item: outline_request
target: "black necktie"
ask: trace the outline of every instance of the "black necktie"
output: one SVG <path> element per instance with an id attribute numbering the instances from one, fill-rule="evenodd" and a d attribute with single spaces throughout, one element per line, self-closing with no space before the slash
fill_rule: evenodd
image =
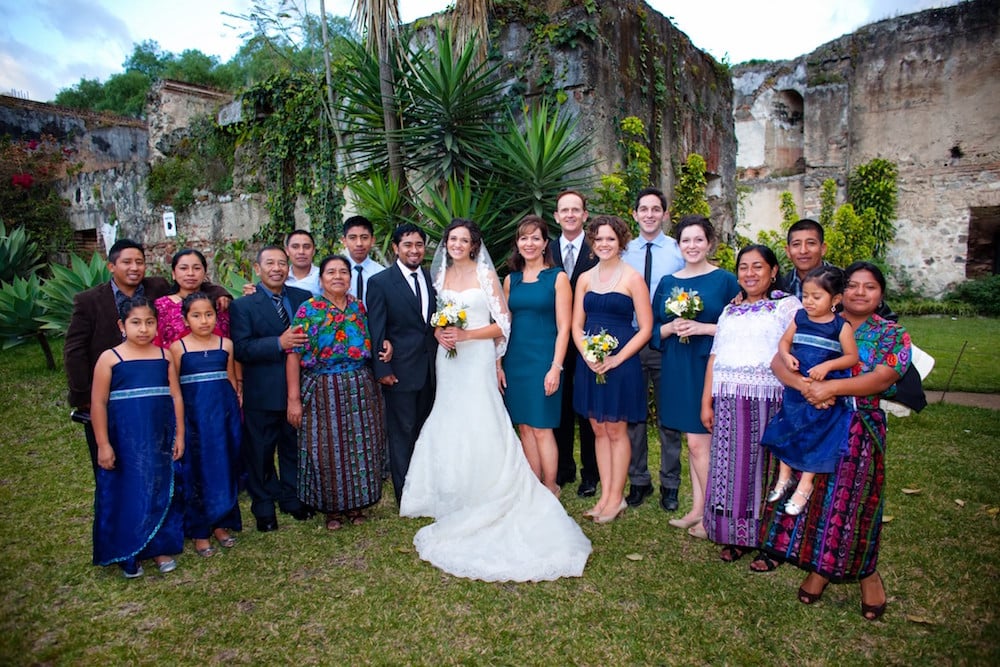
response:
<path id="1" fill-rule="evenodd" d="M 424 311 L 424 306 L 422 300 L 422 296 L 418 279 L 418 275 L 417 272 L 412 272 L 411 275 L 413 282 L 415 293 L 418 299 L 419 311 L 423 319 L 426 319 L 426 315 Z"/>
<path id="2" fill-rule="evenodd" d="M 364 293 L 363 268 L 361 265 L 356 265 L 353 269 L 357 272 L 356 285 L 356 296 L 359 301 L 363 301 Z"/>
<path id="3" fill-rule="evenodd" d="M 290 326 L 290 322 L 288 314 L 284 306 L 282 296 L 281 294 L 272 294 L 272 300 L 283 325 L 286 329 Z"/>
<path id="4" fill-rule="evenodd" d="M 647 287 L 650 287 L 652 266 L 652 254 L 651 250 L 652 246 L 652 242 L 647 242 L 645 247 L 646 249 L 645 259 L 644 276 Z"/>

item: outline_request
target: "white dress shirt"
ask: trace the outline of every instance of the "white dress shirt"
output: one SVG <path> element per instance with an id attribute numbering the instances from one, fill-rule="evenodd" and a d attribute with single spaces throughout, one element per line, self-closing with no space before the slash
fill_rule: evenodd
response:
<path id="1" fill-rule="evenodd" d="M 295 277 L 293 271 L 290 269 L 288 277 L 284 285 L 303 289 L 309 291 L 312 295 L 317 297 L 322 295 L 322 289 L 319 279 L 319 267 L 313 265 L 309 273 L 305 278 L 299 279 Z"/>
<path id="2" fill-rule="evenodd" d="M 368 281 L 374 275 L 386 269 L 369 256 L 361 263 L 356 263 L 348 254 L 347 258 L 351 265 L 351 280 L 349 289 L 349 293 L 357 299 L 357 274 L 355 267 L 359 266 L 363 267 L 361 272 L 364 291 L 364 297 L 362 300 L 367 307 Z"/>

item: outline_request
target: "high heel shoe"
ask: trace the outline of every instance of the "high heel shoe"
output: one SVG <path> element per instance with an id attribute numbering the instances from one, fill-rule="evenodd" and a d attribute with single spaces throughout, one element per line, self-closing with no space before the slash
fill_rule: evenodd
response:
<path id="1" fill-rule="evenodd" d="M 812 489 L 809 492 L 804 494 L 800 491 L 796 490 L 790 499 L 784 504 L 784 513 L 790 516 L 796 516 L 802 513 L 811 497 Z M 803 500 L 801 504 L 794 501 L 795 496 L 800 496 Z"/>
<path id="2" fill-rule="evenodd" d="M 823 584 L 817 593 L 811 593 L 805 589 L 806 583 L 812 575 L 810 574 L 799 588 L 799 601 L 803 604 L 816 604 L 823 595 L 823 591 L 826 591 L 826 586 L 830 583 L 830 579 L 823 579 Z"/>
<path id="3" fill-rule="evenodd" d="M 622 516 L 628 507 L 627 502 L 623 499 L 616 513 L 605 515 L 596 515 L 593 519 L 594 523 L 601 524 L 606 524 Z"/>
<path id="4" fill-rule="evenodd" d="M 674 527 L 684 529 L 688 529 L 702 522 L 702 516 L 698 516 L 691 519 L 686 520 L 682 518 L 669 519 L 668 524 Z"/>
<path id="5" fill-rule="evenodd" d="M 772 503 L 783 497 L 792 482 L 791 478 L 778 481 L 768 495 L 766 499 L 766 503 Z"/>
<path id="6" fill-rule="evenodd" d="M 880 586 L 883 590 L 883 595 L 886 599 L 881 604 L 875 605 L 870 605 L 864 602 L 864 593 L 862 588 L 861 614 L 867 621 L 877 621 L 884 613 L 887 606 L 887 597 L 881 577 L 879 573 L 875 572 L 871 576 L 878 577 Z"/>

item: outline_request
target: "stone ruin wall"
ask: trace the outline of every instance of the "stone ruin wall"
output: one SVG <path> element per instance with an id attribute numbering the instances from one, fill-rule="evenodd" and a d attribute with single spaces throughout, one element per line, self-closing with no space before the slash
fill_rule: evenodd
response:
<path id="1" fill-rule="evenodd" d="M 732 90 L 729 75 L 654 9 L 640 1 L 602 2 L 596 15 L 588 16 L 582 2 L 571 2 L 569 8 L 560 0 L 550 21 L 594 21 L 599 36 L 596 40 L 582 39 L 577 48 L 547 48 L 546 57 L 554 72 L 553 87 L 569 96 L 564 109 L 578 117 L 578 133 L 593 140 L 594 176 L 613 170 L 622 160 L 618 146 L 618 122 L 631 114 L 643 119 L 650 137 L 659 137 L 652 147 L 655 170 L 650 179 L 669 194 L 690 151 L 704 155 L 711 178 L 710 200 L 715 221 L 724 230 L 731 230 L 734 216 L 735 137 L 732 131 Z M 98 233 L 102 223 L 117 219 L 120 236 L 132 237 L 148 246 L 155 271 L 166 271 L 164 264 L 180 242 L 203 250 L 210 261 L 218 246 L 233 239 L 249 239 L 268 220 L 264 194 L 237 191 L 221 196 L 196 192 L 196 202 L 185 211 L 175 213 L 178 238 L 166 237 L 162 220 L 164 208 L 150 205 L 145 186 L 151 162 L 162 158 L 183 134 L 183 129 L 194 115 L 208 111 L 215 114 L 232 98 L 216 91 L 177 82 L 165 82 L 153 89 L 146 107 L 147 121 L 85 113 L 38 103 L 24 103 L 33 108 L 17 117 L 8 133 L 17 138 L 29 138 L 35 126 L 51 118 L 61 129 L 53 135 L 78 149 L 82 167 L 64 179 L 60 193 L 68 201 L 71 224 L 79 233 Z M 541 65 L 526 66 L 533 31 L 512 22 L 503 28 L 497 42 L 510 76 L 523 68 L 527 80 L 538 80 Z M 301 200 L 296 207 L 297 225 L 310 227 Z M 653 82 L 657 67 L 663 73 L 665 90 L 657 93 Z M 7 107 L 5 97 L 0 102 L 0 122 Z M 526 90 L 528 98 L 539 96 L 543 90 Z"/>
<path id="2" fill-rule="evenodd" d="M 898 165 L 897 237 L 888 255 L 897 282 L 908 281 L 924 295 L 940 296 L 965 279 L 995 272 L 996 237 L 1000 224 L 1000 49 L 1000 4 L 986 0 L 978 0 L 943 9 L 937 9 L 879 22 L 827 44 L 797 60 L 740 66 L 734 72 L 734 117 L 740 145 L 736 163 L 741 180 L 752 190 L 744 205 L 746 225 L 753 237 L 758 229 L 778 229 L 781 219 L 776 203 L 781 190 L 792 190 L 802 214 L 818 218 L 822 180 L 834 177 L 840 185 L 838 203 L 844 201 L 847 175 L 853 167 L 880 156 Z M 802 107 L 797 117 L 787 111 L 797 103 Z"/>

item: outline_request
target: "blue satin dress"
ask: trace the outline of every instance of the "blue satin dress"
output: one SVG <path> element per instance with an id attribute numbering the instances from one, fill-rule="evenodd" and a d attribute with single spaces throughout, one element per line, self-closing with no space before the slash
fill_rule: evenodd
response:
<path id="1" fill-rule="evenodd" d="M 237 495 L 240 467 L 240 450 L 242 433 L 241 414 L 237 395 L 229 381 L 227 370 L 229 354 L 222 346 L 222 338 L 218 349 L 189 352 L 181 339 L 184 350 L 180 366 L 180 383 L 184 404 L 185 426 L 185 452 L 183 460 L 184 534 L 190 539 L 208 539 L 213 529 L 242 530 L 242 524 Z"/>
<path id="2" fill-rule="evenodd" d="M 176 423 L 173 402 L 169 392 L 168 363 L 164 356 L 160 359 L 124 360 L 112 367 L 111 388 L 107 409 L 109 440 L 115 454 L 115 467 L 111 471 L 98 467 L 95 492 L 95 515 L 93 529 L 93 561 L 95 565 L 122 564 L 126 568 L 134 567 L 136 561 L 156 556 L 180 553 L 183 549 L 182 507 L 175 491 L 175 467 L 172 455 Z"/>

